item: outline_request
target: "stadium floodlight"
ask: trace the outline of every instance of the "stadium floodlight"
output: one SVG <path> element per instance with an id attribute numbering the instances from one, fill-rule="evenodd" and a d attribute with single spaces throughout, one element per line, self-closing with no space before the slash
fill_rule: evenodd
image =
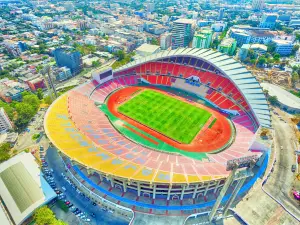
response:
<path id="1" fill-rule="evenodd" d="M 46 65 L 41 71 L 41 73 L 45 78 L 47 88 L 50 93 L 51 98 L 53 98 L 52 92 L 52 90 L 55 96 L 55 100 L 58 96 L 56 90 L 51 77 L 51 67 L 48 65 Z"/>
<path id="2" fill-rule="evenodd" d="M 216 213 L 222 200 L 226 193 L 230 185 L 232 185 L 233 181 L 235 180 L 239 180 L 239 181 L 230 197 L 227 202 L 226 206 L 225 206 L 223 215 L 226 215 L 228 210 L 238 193 L 247 178 L 253 175 L 252 171 L 251 173 L 252 168 L 256 163 L 258 159 L 259 158 L 255 155 L 251 156 L 243 157 L 227 161 L 227 171 L 231 171 L 231 172 L 224 185 L 215 203 L 209 216 L 209 220 L 211 223 L 214 219 Z M 237 173 L 237 170 L 243 168 L 247 168 L 241 173 Z"/>

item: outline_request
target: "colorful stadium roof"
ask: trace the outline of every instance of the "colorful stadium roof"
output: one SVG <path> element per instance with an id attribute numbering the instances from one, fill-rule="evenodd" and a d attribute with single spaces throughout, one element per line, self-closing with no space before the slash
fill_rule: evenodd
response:
<path id="1" fill-rule="evenodd" d="M 162 61 L 166 61 L 175 62 L 176 57 L 183 57 L 181 64 L 193 66 L 199 69 L 204 69 L 203 67 L 205 63 L 209 65 L 205 69 L 212 72 L 224 75 L 232 81 L 240 91 L 243 95 L 250 106 L 260 125 L 264 127 L 271 127 L 271 120 L 269 107 L 262 89 L 259 83 L 256 79 L 242 64 L 230 57 L 222 53 L 212 50 L 207 49 L 185 48 L 177 48 L 179 49 L 168 51 L 164 51 L 142 58 L 136 60 L 114 71 L 115 73 L 129 69 L 141 64 L 148 62 Z M 199 60 L 203 61 L 202 67 L 199 67 L 195 61 Z M 189 58 L 193 58 L 198 60 L 185 60 L 184 57 Z"/>

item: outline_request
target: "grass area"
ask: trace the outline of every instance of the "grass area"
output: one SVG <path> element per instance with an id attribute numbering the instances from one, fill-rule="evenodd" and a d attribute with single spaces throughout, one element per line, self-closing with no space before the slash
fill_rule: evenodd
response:
<path id="1" fill-rule="evenodd" d="M 217 119 L 215 117 L 214 119 L 209 126 L 209 128 L 213 128 L 211 127 L 216 123 Z"/>
<path id="2" fill-rule="evenodd" d="M 152 90 L 145 90 L 122 105 L 118 109 L 119 112 L 173 139 L 181 143 L 187 144 L 191 142 L 206 122 L 210 118 L 211 114 L 205 110 L 174 98 Z"/>
<path id="3" fill-rule="evenodd" d="M 160 140 L 146 132 L 143 131 L 128 123 L 124 121 L 123 122 L 125 126 L 118 126 L 120 119 L 112 114 L 107 107 L 107 105 L 103 104 L 98 108 L 107 115 L 112 123 L 113 124 L 115 124 L 115 128 L 121 133 L 130 139 L 144 146 L 146 146 L 151 149 L 152 148 L 156 149 L 163 152 L 171 153 L 175 153 L 188 157 L 199 160 L 204 160 L 202 159 L 208 158 L 207 157 L 206 153 L 196 152 L 190 152 L 176 148 Z M 154 143 L 142 137 L 136 133 L 138 132 L 148 137 L 157 142 L 159 144 L 154 144 Z M 132 130 L 138 131 L 136 132 L 132 132 L 134 131 Z M 129 127 L 130 129 L 127 128 Z"/>

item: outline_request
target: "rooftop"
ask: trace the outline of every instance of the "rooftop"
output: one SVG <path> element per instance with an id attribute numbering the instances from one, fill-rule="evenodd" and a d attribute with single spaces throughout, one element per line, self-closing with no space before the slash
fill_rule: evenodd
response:
<path id="1" fill-rule="evenodd" d="M 191 19 L 186 19 L 183 18 L 179 19 L 173 22 L 176 23 L 190 24 L 194 24 L 195 22 L 195 20 Z"/>
<path id="2" fill-rule="evenodd" d="M 266 90 L 268 90 L 269 95 L 272 96 L 276 96 L 279 102 L 289 107 L 294 108 L 300 109 L 300 98 L 299 98 L 296 96 L 287 91 L 276 85 L 268 83 L 261 83 L 262 88 Z"/>
<path id="3" fill-rule="evenodd" d="M 153 53 L 159 49 L 161 47 L 157 45 L 145 44 L 147 43 L 143 44 L 135 50 L 137 51 L 144 52 Z"/>
<path id="4" fill-rule="evenodd" d="M 46 182 L 41 173 L 37 163 L 31 153 L 26 153 L 24 152 L 12 158 L 7 161 L 0 164 L 0 194 L 5 205 L 9 213 L 16 224 L 21 224 L 35 209 L 44 204 L 48 202 L 56 196 L 55 192 L 51 188 L 47 182 Z"/>
<path id="5" fill-rule="evenodd" d="M 262 44 L 253 44 L 249 47 L 252 49 L 260 49 L 264 51 L 267 51 L 267 46 Z"/>
<path id="6" fill-rule="evenodd" d="M 288 40 L 284 40 L 276 39 L 278 40 L 273 40 L 273 42 L 277 44 L 288 45 L 292 45 L 293 42 Z"/>

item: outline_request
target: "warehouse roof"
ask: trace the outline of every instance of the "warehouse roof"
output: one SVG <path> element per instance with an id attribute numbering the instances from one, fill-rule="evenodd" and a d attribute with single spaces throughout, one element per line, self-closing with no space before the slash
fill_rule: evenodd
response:
<path id="1" fill-rule="evenodd" d="M 3 201 L 4 202 L 9 214 L 16 224 L 21 224 L 24 220 L 30 216 L 35 209 L 44 204 L 45 204 L 55 197 L 56 195 L 49 185 L 45 180 L 41 174 L 40 170 L 32 154 L 24 152 L 0 164 L 0 194 Z"/>

